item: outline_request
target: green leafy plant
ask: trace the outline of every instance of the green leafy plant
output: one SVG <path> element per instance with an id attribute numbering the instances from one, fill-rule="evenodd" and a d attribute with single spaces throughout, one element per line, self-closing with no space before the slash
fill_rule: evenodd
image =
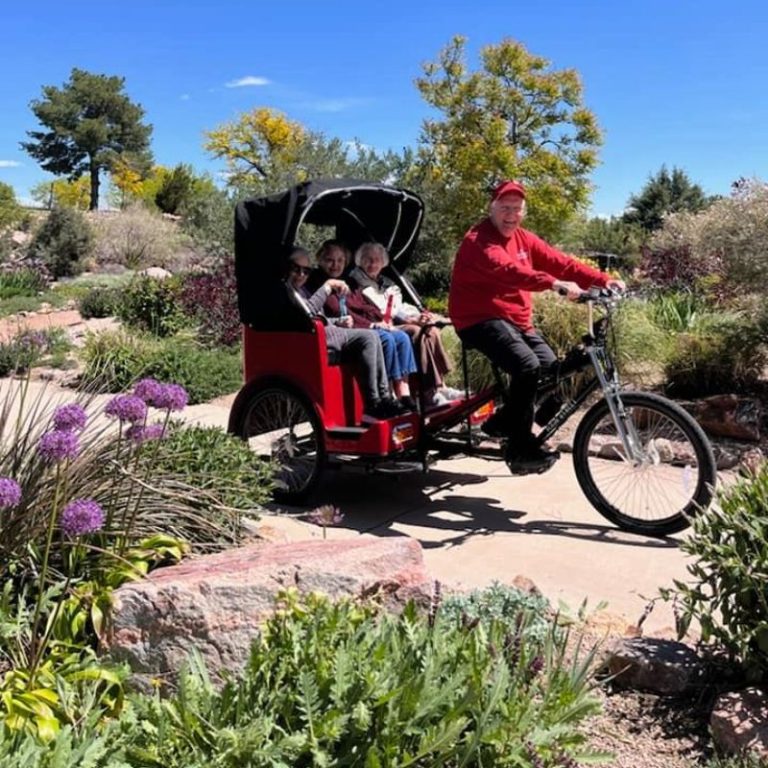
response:
<path id="1" fill-rule="evenodd" d="M 180 281 L 175 278 L 158 279 L 145 276 L 139 276 L 130 282 L 121 292 L 116 312 L 120 320 L 128 326 L 149 332 L 158 337 L 164 337 L 172 335 L 181 329 L 187 322 L 180 304 Z"/>
<path id="2" fill-rule="evenodd" d="M 678 631 L 682 637 L 694 620 L 700 628 L 702 641 L 721 645 L 744 667 L 750 679 L 764 681 L 768 675 L 768 595 L 762 586 L 768 579 L 768 521 L 765 512 L 768 507 L 768 464 L 764 463 L 754 475 L 743 478 L 720 492 L 719 503 L 692 519 L 691 534 L 681 542 L 681 548 L 690 558 L 686 567 L 690 577 L 688 581 L 676 580 L 672 589 L 662 591 L 663 597 L 675 600 L 680 609 Z"/>
<path id="3" fill-rule="evenodd" d="M 668 392 L 676 396 L 693 397 L 753 388 L 761 377 L 768 360 L 768 349 L 766 345 L 765 317 L 720 311 L 705 323 L 700 320 L 698 326 L 677 336 L 665 366 Z"/>
<path id="4" fill-rule="evenodd" d="M 266 622 L 241 679 L 229 681 L 221 691 L 215 692 L 198 657 L 181 678 L 178 692 L 164 702 L 144 697 L 137 705 L 137 717 L 153 727 L 136 728 L 130 749 L 151 764 L 171 767 L 213 764 L 224 766 L 254 765 L 477 766 L 553 766 L 598 757 L 589 752 L 580 723 L 599 708 L 590 691 L 591 653 L 576 661 L 566 653 L 567 636 L 554 628 L 539 641 L 526 637 L 524 622 L 512 629 L 502 621 L 419 613 L 411 603 L 398 617 L 349 601 L 334 603 L 320 596 L 299 597 L 295 590 L 282 594 L 277 614 Z"/>
<path id="5" fill-rule="evenodd" d="M 50 275 L 42 263 L 27 263 L 19 265 L 5 265 L 0 271 L 0 300 L 18 296 L 34 296 L 47 288 L 50 282 Z"/>
<path id="6" fill-rule="evenodd" d="M 122 298 L 122 290 L 116 287 L 96 286 L 89 289 L 78 301 L 78 308 L 82 317 L 87 319 L 92 318 L 103 318 L 115 315 Z"/>
<path id="7" fill-rule="evenodd" d="M 261 507 L 269 500 L 271 488 L 271 466 L 257 457 L 243 441 L 215 427 L 187 426 L 180 422 L 170 424 L 169 434 L 159 445 L 159 450 L 152 460 L 155 471 L 165 474 L 174 474 L 205 490 L 224 505 L 241 509 L 252 509 Z"/>
<path id="8" fill-rule="evenodd" d="M 215 397 L 237 391 L 242 384 L 241 363 L 238 351 L 208 350 L 202 348 L 190 340 L 177 337 L 162 339 L 139 337 L 120 332 L 88 336 L 82 355 L 86 366 L 82 376 L 83 386 L 103 392 L 114 392 L 129 388 L 141 376 L 152 376 L 160 380 L 178 382 L 188 391 L 191 404 L 205 402 Z"/>

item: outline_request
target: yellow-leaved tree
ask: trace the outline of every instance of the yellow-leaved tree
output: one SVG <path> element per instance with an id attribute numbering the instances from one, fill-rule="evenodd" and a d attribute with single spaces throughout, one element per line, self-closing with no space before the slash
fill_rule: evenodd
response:
<path id="1" fill-rule="evenodd" d="M 55 205 L 86 211 L 89 209 L 91 196 L 91 180 L 87 175 L 83 175 L 73 180 L 57 179 L 50 182 L 42 182 L 34 186 L 31 191 L 31 197 L 45 207 L 51 207 Z"/>
<path id="2" fill-rule="evenodd" d="M 288 184 L 299 182 L 308 178 L 309 169 L 301 167 L 299 161 L 310 134 L 300 123 L 290 120 L 278 111 L 263 107 L 243 114 L 236 121 L 224 124 L 206 133 L 204 148 L 215 156 L 226 161 L 228 184 L 235 187 L 258 188 L 268 181 L 272 192 L 289 176 Z"/>

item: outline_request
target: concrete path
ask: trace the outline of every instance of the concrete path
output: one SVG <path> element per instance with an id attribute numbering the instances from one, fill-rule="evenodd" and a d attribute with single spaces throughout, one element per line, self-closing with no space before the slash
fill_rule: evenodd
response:
<path id="1" fill-rule="evenodd" d="M 685 579 L 685 560 L 678 547 L 679 538 L 660 540 L 622 533 L 602 518 L 586 500 L 578 486 L 569 455 L 564 455 L 551 471 L 541 476 L 511 477 L 502 463 L 470 458 L 440 461 L 425 475 L 420 472 L 398 475 L 328 472 L 312 506 L 332 502 L 346 515 L 340 530 L 330 532 L 334 537 L 367 533 L 380 536 L 408 535 L 421 541 L 428 568 L 436 578 L 449 585 L 472 587 L 486 586 L 494 581 L 509 582 L 518 574 L 530 578 L 555 605 L 561 600 L 574 611 L 586 599 L 589 610 L 606 600 L 608 611 L 626 617 L 631 624 L 637 621 L 649 599 L 657 596 L 660 587 L 671 586 L 673 578 Z M 226 428 L 231 396 L 212 403 L 188 407 L 183 415 L 191 423 Z M 50 407 L 75 397 L 75 393 L 32 381 L 29 398 Z M 674 622 L 670 608 L 660 602 L 645 622 L 645 631 L 670 633 Z M 110 396 L 97 396 L 91 408 L 99 410 Z M 0 398 L 4 398 L 13 382 L 0 381 Z M 277 511 L 300 516 L 307 509 L 291 508 Z M 317 529 L 309 529 L 307 535 L 317 535 Z"/>

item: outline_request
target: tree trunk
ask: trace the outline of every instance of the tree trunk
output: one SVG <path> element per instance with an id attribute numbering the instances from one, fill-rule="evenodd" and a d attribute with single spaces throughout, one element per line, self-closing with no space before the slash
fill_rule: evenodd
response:
<path id="1" fill-rule="evenodd" d="M 90 201 L 89 210 L 93 211 L 98 209 L 99 191 L 99 167 L 92 160 L 90 167 L 90 185 L 91 189 L 90 194 Z"/>

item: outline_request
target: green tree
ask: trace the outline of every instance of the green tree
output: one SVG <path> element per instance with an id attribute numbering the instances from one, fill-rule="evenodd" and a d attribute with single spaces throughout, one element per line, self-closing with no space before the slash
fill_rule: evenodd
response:
<path id="1" fill-rule="evenodd" d="M 424 66 L 425 76 L 415 82 L 426 102 L 443 116 L 424 120 L 420 142 L 420 162 L 424 187 L 438 186 L 441 192 L 434 197 L 442 228 L 454 244 L 486 210 L 490 188 L 502 178 L 518 178 L 529 188 L 530 225 L 543 236 L 555 240 L 569 218 L 587 203 L 590 190 L 589 174 L 597 164 L 597 149 L 602 139 L 595 117 L 583 104 L 581 80 L 574 69 L 553 70 L 548 60 L 528 52 L 523 45 L 510 39 L 481 49 L 481 69 L 469 71 L 464 59 L 465 39 L 458 35 L 441 52 L 437 61 Z"/>
<path id="2" fill-rule="evenodd" d="M 172 214 L 178 214 L 182 209 L 192 198 L 195 186 L 195 175 L 190 165 L 180 164 L 173 168 L 163 181 L 154 198 L 155 203 L 162 212 Z"/>
<path id="3" fill-rule="evenodd" d="M 707 196 L 699 185 L 692 182 L 686 173 L 677 167 L 673 167 L 671 173 L 664 164 L 656 175 L 650 176 L 640 193 L 631 196 L 623 220 L 627 223 L 640 225 L 647 233 L 658 229 L 662 226 L 664 216 L 671 213 L 688 212 L 694 213 L 705 209 L 714 199 Z"/>
<path id="4" fill-rule="evenodd" d="M 373 181 L 389 178 L 389 169 L 397 163 L 397 155 L 391 152 L 381 155 L 357 142 L 347 143 L 338 138 L 329 138 L 322 133 L 308 130 L 304 125 L 271 108 L 258 108 L 240 116 L 236 121 L 224 124 L 207 133 L 204 148 L 215 156 L 226 161 L 228 170 L 228 186 L 242 193 L 255 195 L 275 193 L 300 182 L 320 177 L 358 177 Z"/>
<path id="5" fill-rule="evenodd" d="M 147 156 L 152 126 L 142 122 L 145 113 L 141 106 L 132 102 L 124 92 L 124 78 L 94 74 L 74 67 L 68 82 L 60 88 L 53 86 L 43 86 L 43 98 L 32 102 L 31 108 L 39 122 L 46 130 L 27 132 L 33 141 L 22 142 L 22 146 L 46 171 L 74 179 L 86 173 L 90 179 L 90 210 L 98 209 L 100 171 L 111 169 L 120 155 L 127 153 Z"/>
<path id="6" fill-rule="evenodd" d="M 13 187 L 6 183 L 0 181 L 0 231 L 6 227 L 14 224 L 21 218 L 21 208 L 17 202 Z"/>
<path id="7" fill-rule="evenodd" d="M 93 238 L 89 224 L 84 215 L 74 208 L 57 206 L 53 208 L 32 239 L 28 253 L 31 258 L 38 258 L 44 261 L 55 278 L 72 276 L 80 273 L 84 267 L 83 261 L 91 254 L 93 247 Z"/>

